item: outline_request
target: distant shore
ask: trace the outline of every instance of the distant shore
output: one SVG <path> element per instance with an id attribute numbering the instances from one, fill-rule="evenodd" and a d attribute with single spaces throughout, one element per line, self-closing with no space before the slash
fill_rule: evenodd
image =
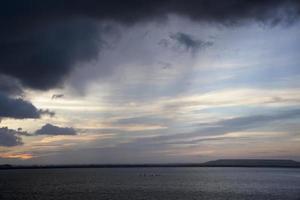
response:
<path id="1" fill-rule="evenodd" d="M 43 169 L 76 168 L 156 168 L 179 167 L 177 168 L 184 167 L 237 167 L 260 168 L 300 168 L 300 162 L 292 160 L 284 160 L 266 159 L 262 160 L 256 159 L 221 159 L 223 160 L 218 160 L 201 163 L 180 163 L 158 164 L 96 164 L 74 165 L 17 165 L 11 165 L 7 164 L 3 165 L 0 165 L 0 170 L 15 169 Z"/>

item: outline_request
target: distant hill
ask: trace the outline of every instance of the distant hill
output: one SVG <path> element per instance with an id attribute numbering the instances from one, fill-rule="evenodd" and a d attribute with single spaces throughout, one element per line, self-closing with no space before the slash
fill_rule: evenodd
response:
<path id="1" fill-rule="evenodd" d="M 293 160 L 289 160 L 271 159 L 219 159 L 221 160 L 210 161 L 202 164 L 205 166 L 212 167 L 220 166 L 218 167 L 300 167 L 300 162 L 297 162 Z"/>
<path id="2" fill-rule="evenodd" d="M 64 168 L 142 168 L 165 167 L 275 167 L 296 168 L 300 168 L 300 163 L 293 160 L 287 160 L 265 159 L 222 159 L 218 160 L 202 163 L 180 163 L 158 164 L 102 164 L 80 165 L 36 165 L 28 166 L 30 165 L 25 166 L 19 165 L 0 165 L 0 170 L 3 169 L 41 169 Z"/>

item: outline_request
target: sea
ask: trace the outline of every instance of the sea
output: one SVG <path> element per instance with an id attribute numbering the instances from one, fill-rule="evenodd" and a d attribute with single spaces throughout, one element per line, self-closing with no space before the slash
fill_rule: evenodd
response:
<path id="1" fill-rule="evenodd" d="M 300 200 L 300 169 L 278 168 L 220 168 L 222 167 L 208 168 L 203 167 L 201 168 L 95 168 L 61 169 L 22 169 L 0 170 L 0 200 Z"/>

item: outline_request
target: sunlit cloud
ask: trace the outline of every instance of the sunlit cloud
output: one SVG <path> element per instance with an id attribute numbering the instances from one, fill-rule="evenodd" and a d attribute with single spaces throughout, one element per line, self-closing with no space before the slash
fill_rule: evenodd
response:
<path id="1" fill-rule="evenodd" d="M 12 154 L 14 153 L 0 153 L 0 158 L 16 159 L 26 160 L 31 159 L 34 157 L 32 154 L 26 153 Z"/>

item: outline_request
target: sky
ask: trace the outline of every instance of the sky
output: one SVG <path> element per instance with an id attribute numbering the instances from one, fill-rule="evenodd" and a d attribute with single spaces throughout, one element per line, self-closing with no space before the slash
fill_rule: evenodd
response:
<path id="1" fill-rule="evenodd" d="M 103 1 L 87 0 L 12 0 L 1 2 L 0 31 L 0 164 L 30 165 L 35 164 L 89 164 L 156 163 L 194 163 L 217 159 L 235 158 L 292 159 L 300 161 L 300 21 L 300 3 L 296 0 L 262 0 L 258 1 L 242 0 L 219 1 L 215 0 L 163 0 L 159 1 L 135 0 L 122 1 L 118 0 Z"/>

